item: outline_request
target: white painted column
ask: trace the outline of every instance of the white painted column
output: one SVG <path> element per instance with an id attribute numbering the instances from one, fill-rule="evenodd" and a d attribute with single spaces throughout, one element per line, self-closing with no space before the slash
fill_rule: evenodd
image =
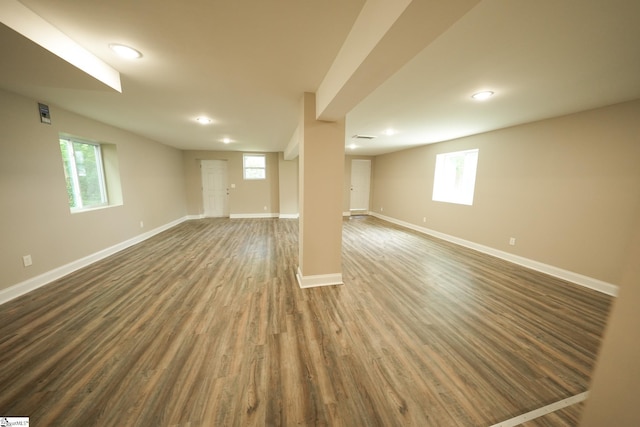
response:
<path id="1" fill-rule="evenodd" d="M 302 100 L 299 151 L 299 206 L 300 210 L 299 229 L 299 256 L 298 279 L 300 287 L 309 287 L 342 284 L 342 263 L 341 258 L 342 236 L 342 196 L 344 173 L 344 121 L 334 122 L 316 121 L 315 94 L 305 93 Z"/>

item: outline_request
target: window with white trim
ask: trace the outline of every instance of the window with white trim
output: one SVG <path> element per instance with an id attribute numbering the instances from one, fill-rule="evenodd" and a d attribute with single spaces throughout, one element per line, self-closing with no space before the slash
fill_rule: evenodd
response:
<path id="1" fill-rule="evenodd" d="M 243 176 L 245 180 L 261 180 L 266 179 L 266 156 L 263 154 L 243 154 Z"/>
<path id="2" fill-rule="evenodd" d="M 123 201 L 120 181 L 119 164 L 117 154 L 117 148 L 115 144 L 91 142 L 60 134 L 59 143 L 62 159 L 68 200 L 71 212 L 76 212 L 109 206 L 123 205 Z"/>
<path id="3" fill-rule="evenodd" d="M 108 204 L 101 150 L 99 144 L 69 139 L 60 138 L 60 147 L 64 168 L 67 192 L 71 211 L 87 209 L 104 206 Z"/>
<path id="4" fill-rule="evenodd" d="M 473 203 L 477 166 L 479 149 L 437 154 L 436 161 L 432 200 L 437 201 L 467 205 L 472 205 Z"/>

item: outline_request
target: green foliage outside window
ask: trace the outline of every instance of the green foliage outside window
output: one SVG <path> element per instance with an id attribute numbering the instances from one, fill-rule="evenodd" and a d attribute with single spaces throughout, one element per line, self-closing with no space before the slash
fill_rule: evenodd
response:
<path id="1" fill-rule="evenodd" d="M 100 146 L 96 144 L 60 139 L 60 146 L 64 167 L 65 176 L 69 205 L 72 210 L 91 208 L 106 205 L 107 201 L 101 155 Z"/>

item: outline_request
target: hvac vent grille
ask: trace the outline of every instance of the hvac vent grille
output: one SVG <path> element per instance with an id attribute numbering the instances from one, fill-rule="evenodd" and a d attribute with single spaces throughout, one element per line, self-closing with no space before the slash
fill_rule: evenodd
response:
<path id="1" fill-rule="evenodd" d="M 375 136 L 369 135 L 361 135 L 357 134 L 352 136 L 352 139 L 365 139 L 370 140 L 375 138 Z"/>

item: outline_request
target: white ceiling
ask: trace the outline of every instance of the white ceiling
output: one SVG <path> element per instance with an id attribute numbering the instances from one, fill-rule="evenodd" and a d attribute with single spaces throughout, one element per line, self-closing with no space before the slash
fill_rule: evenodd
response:
<path id="1" fill-rule="evenodd" d="M 258 151 L 284 151 L 296 127 L 301 93 L 317 91 L 366 0 L 195 0 L 176 2 L 149 0 L 57 0 L 22 0 L 23 4 L 121 73 L 123 93 L 115 92 L 5 26 L 0 24 L 0 87 L 58 106 L 182 149 Z M 345 143 L 349 145 L 353 134 L 376 135 L 375 140 L 355 142 L 359 147 L 349 153 L 377 154 L 477 133 L 625 101 L 640 98 L 640 2 L 636 0 L 483 0 L 348 113 Z M 139 49 L 145 57 L 134 62 L 118 58 L 108 48 L 108 43 L 124 43 Z M 471 94 L 481 89 L 492 89 L 497 95 L 482 104 L 470 99 Z M 212 116 L 214 123 L 203 127 L 193 120 L 200 115 Z M 382 134 L 389 126 L 398 132 L 392 136 Z M 219 141 L 226 136 L 236 142 L 226 145 Z"/>
<path id="2" fill-rule="evenodd" d="M 442 141 L 640 98 L 640 0 L 535 0 L 484 0 L 351 111 L 347 116 L 347 137 L 357 134 L 378 135 L 373 141 L 356 141 L 358 146 L 369 154 L 378 154 L 406 147 Z M 470 95 L 482 90 L 490 90 L 496 93 L 489 101 L 475 102 Z M 389 138 L 382 133 L 389 127 L 399 132 Z"/>

